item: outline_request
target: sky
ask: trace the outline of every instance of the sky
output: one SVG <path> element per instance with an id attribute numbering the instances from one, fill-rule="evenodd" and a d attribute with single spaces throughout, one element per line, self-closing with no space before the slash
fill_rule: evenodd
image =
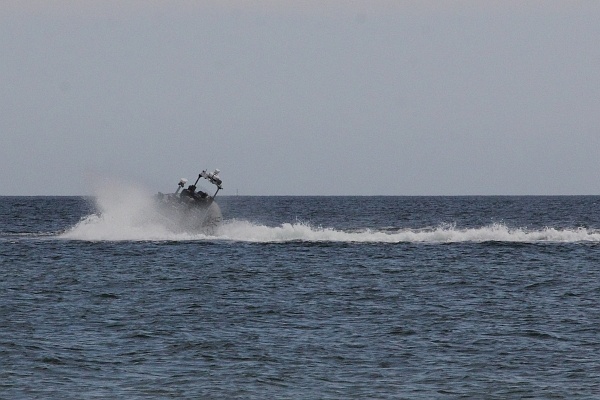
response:
<path id="1" fill-rule="evenodd" d="M 219 168 L 226 195 L 600 195 L 600 1 L 458 1 L 346 0 L 246 1 L 238 0 L 192 1 L 132 0 L 128 1 L 2 0 L 0 8 L 0 195 L 93 195 L 102 181 L 115 181 L 157 192 L 171 192 L 183 176 L 193 181 L 201 170 Z"/>

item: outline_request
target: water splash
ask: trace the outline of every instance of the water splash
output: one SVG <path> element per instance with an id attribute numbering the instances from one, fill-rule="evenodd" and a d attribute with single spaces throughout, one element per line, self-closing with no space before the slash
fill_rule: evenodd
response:
<path id="1" fill-rule="evenodd" d="M 107 183 L 100 188 L 95 198 L 96 206 L 98 213 L 87 216 L 73 227 L 61 235 L 62 238 L 80 240 L 98 241 L 125 240 L 162 240 L 171 234 L 164 224 L 160 222 L 160 215 L 153 203 L 152 196 L 135 186 L 112 183 Z"/>
<path id="2" fill-rule="evenodd" d="M 315 227 L 305 223 L 285 223 L 278 226 L 268 226 L 241 220 L 229 220 L 224 222 L 213 235 L 198 233 L 174 232 L 159 220 L 151 216 L 152 209 L 139 208 L 135 213 L 111 212 L 89 216 L 61 236 L 68 239 L 96 241 L 164 241 L 219 240 L 264 243 L 277 243 L 298 241 L 315 242 L 382 243 L 456 243 L 467 242 L 478 243 L 491 241 L 532 243 L 547 242 L 600 242 L 600 232 L 583 228 L 567 229 L 545 228 L 537 230 L 530 230 L 523 228 L 512 229 L 502 224 L 493 224 L 488 226 L 473 228 L 459 228 L 445 224 L 437 227 L 418 229 L 403 229 L 391 230 L 364 229 L 348 231 L 331 228 Z"/>
<path id="3" fill-rule="evenodd" d="M 102 185 L 96 197 L 96 206 L 99 212 L 88 216 L 59 236 L 65 239 L 92 241 L 165 241 L 218 240 L 262 243 L 303 241 L 310 242 L 403 243 L 456 243 L 467 242 L 478 243 L 491 241 L 532 243 L 547 242 L 600 242 L 600 231 L 586 228 L 558 228 L 548 227 L 541 229 L 511 228 L 504 224 L 497 223 L 486 226 L 470 228 L 461 228 L 454 225 L 444 224 L 435 227 L 391 229 L 387 228 L 342 230 L 331 227 L 317 227 L 304 222 L 284 223 L 279 226 L 269 226 L 242 220 L 226 220 L 212 235 L 194 232 L 183 232 L 173 229 L 173 223 L 165 218 L 159 211 L 151 195 L 145 191 L 132 185 L 110 183 Z"/>
<path id="4" fill-rule="evenodd" d="M 444 224 L 434 228 L 414 229 L 399 229 L 394 231 L 384 230 L 368 229 L 349 231 L 338 230 L 331 228 L 316 228 L 304 223 L 287 223 L 277 227 L 270 227 L 252 224 L 244 221 L 229 221 L 222 226 L 217 237 L 223 239 L 239 241 L 262 242 L 310 241 L 317 242 L 353 242 L 376 243 L 451 243 L 470 242 L 477 243 L 493 241 L 534 243 L 541 242 L 600 242 L 600 232 L 583 228 L 565 229 L 546 228 L 538 230 L 529 230 L 522 228 L 512 229 L 502 224 L 494 224 L 482 227 L 461 229 L 451 225 Z"/>
<path id="5" fill-rule="evenodd" d="M 513 229 L 503 225 L 494 225 L 476 228 L 459 229 L 442 226 L 436 228 L 416 229 L 401 229 L 395 232 L 370 229 L 347 231 L 328 228 L 313 227 L 303 223 L 287 223 L 274 227 L 234 220 L 224 222 L 213 235 L 198 233 L 174 232 L 168 229 L 166 225 L 150 221 L 141 223 L 131 216 L 120 218 L 110 215 L 93 215 L 86 218 L 60 237 L 68 239 L 95 241 L 168 241 L 210 240 L 220 240 L 265 243 L 301 241 L 314 242 L 401 243 L 453 243 L 468 242 L 477 243 L 494 241 L 531 243 L 548 242 L 563 243 L 586 242 L 600 242 L 600 232 L 589 230 L 585 228 L 567 229 L 546 228 L 539 230 L 529 230 L 521 228 Z"/>

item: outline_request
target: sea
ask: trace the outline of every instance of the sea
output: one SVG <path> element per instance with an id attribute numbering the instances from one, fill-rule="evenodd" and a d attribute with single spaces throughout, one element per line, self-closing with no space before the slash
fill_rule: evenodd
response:
<path id="1" fill-rule="evenodd" d="M 308 197 L 218 196 L 223 218 L 222 224 L 213 234 L 173 231 L 157 222 L 151 196 L 124 188 L 89 197 L 0 197 L 0 399 L 600 399 L 600 196 Z"/>

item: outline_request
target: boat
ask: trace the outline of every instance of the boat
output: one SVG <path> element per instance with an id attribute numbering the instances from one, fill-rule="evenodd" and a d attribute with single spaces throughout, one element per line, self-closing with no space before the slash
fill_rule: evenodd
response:
<path id="1" fill-rule="evenodd" d="M 213 234 L 222 222 L 222 216 L 219 205 L 214 201 L 219 191 L 223 189 L 222 185 L 222 181 L 219 175 L 220 171 L 216 169 L 212 172 L 208 172 L 204 170 L 199 174 L 194 184 L 185 187 L 188 181 L 184 178 L 180 179 L 175 192 L 166 194 L 159 192 L 156 197 L 159 213 L 164 216 L 166 225 L 172 230 L 178 232 L 185 232 Z M 217 187 L 214 194 L 210 195 L 206 192 L 198 189 L 197 185 L 202 177 Z"/>

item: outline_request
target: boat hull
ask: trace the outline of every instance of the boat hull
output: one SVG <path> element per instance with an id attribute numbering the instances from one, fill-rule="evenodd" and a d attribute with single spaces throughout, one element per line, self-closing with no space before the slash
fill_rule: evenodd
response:
<path id="1" fill-rule="evenodd" d="M 176 194 L 163 194 L 159 193 L 156 198 L 159 212 L 165 219 L 165 223 L 173 232 L 203 233 L 212 235 L 215 234 L 222 221 L 222 215 L 219 205 L 210 197 L 196 199 L 192 199 Z"/>

